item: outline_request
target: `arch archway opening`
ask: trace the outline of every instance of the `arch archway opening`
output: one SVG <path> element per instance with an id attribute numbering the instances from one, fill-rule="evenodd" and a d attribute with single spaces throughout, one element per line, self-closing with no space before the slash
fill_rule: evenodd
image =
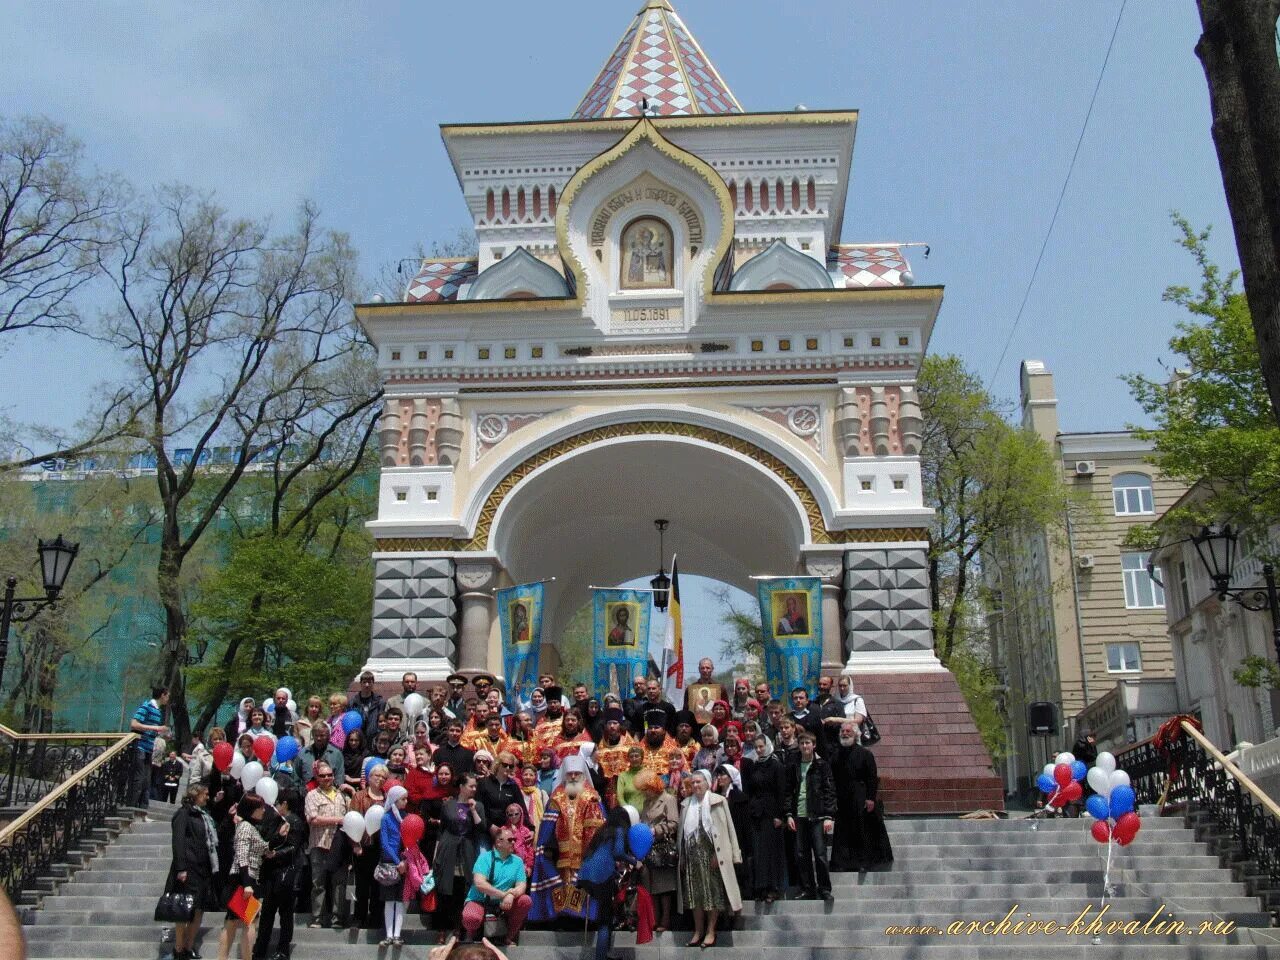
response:
<path id="1" fill-rule="evenodd" d="M 678 438 L 640 436 L 589 446 L 557 459 L 526 479 L 509 494 L 495 520 L 492 547 L 514 583 L 556 578 L 547 588 L 543 631 L 544 643 L 556 644 L 575 612 L 590 600 L 592 586 L 609 587 L 654 576 L 659 562 L 655 518 L 668 519 L 664 564 L 669 573 L 672 553 L 679 555 L 681 577 L 705 577 L 751 594 L 754 590 L 752 575 L 795 573 L 808 532 L 803 509 L 786 483 L 760 465 L 723 448 Z M 655 631 L 664 619 L 656 617 Z"/>

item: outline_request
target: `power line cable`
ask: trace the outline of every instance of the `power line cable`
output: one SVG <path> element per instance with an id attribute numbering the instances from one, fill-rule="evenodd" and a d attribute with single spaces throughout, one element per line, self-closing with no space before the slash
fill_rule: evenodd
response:
<path id="1" fill-rule="evenodd" d="M 1079 135 L 1047 230 L 1022 300 L 998 360 L 987 385 L 989 390 L 994 389 L 994 384 L 1026 307 L 1064 200 L 1088 126 L 1113 48 L 1127 2 L 1122 0 L 1120 8 Z"/>

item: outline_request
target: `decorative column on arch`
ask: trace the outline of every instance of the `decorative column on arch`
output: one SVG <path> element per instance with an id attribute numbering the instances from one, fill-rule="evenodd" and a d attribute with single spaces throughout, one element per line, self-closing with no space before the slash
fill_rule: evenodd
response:
<path id="1" fill-rule="evenodd" d="M 488 557 L 478 557 L 457 560 L 455 576 L 460 597 L 460 612 L 456 667 L 459 672 L 470 674 L 489 672 L 489 640 L 496 613 L 494 593 L 502 567 L 496 559 Z"/>
<path id="2" fill-rule="evenodd" d="M 823 639 L 821 671 L 823 675 L 833 675 L 841 673 L 845 667 L 845 658 L 840 597 L 844 582 L 844 547 L 807 546 L 803 551 L 804 574 L 821 578 Z"/>

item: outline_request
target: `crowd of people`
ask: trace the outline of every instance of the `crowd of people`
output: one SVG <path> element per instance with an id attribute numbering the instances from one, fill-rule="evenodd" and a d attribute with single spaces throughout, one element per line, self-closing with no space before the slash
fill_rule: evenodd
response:
<path id="1" fill-rule="evenodd" d="M 543 676 L 527 702 L 510 709 L 493 677 L 456 675 L 421 693 L 415 673 L 404 674 L 401 693 L 384 700 L 366 671 L 355 695 L 310 696 L 299 709 L 286 688 L 261 705 L 246 696 L 227 725 L 196 735 L 188 755 L 185 796 L 173 820 L 173 858 L 165 890 L 192 894 L 197 913 L 176 929 L 175 960 L 194 960 L 203 911 L 225 911 L 218 956 L 227 960 L 239 940 L 244 960 L 290 957 L 295 909 L 309 907 L 309 927 L 382 929 L 382 946 L 400 946 L 406 913 L 416 910 L 441 943 L 454 934 L 470 940 L 505 925 L 505 944 L 516 943 L 525 922 L 549 925 L 595 923 L 604 931 L 635 928 L 639 943 L 666 929 L 688 930 L 690 946 L 714 947 L 719 929 L 741 911 L 744 896 L 769 903 L 783 897 L 831 899 L 831 872 L 884 868 L 893 858 L 880 807 L 875 757 L 863 744 L 867 708 L 846 677 L 820 679 L 814 700 L 802 686 L 785 693 L 741 677 L 729 692 L 713 682 L 714 663 L 704 660 L 680 707 L 665 699 L 659 681 L 638 675 L 629 696 L 594 696 L 584 684 L 564 691 L 552 676 Z M 156 737 L 165 736 L 166 690 L 159 689 L 136 711 L 135 803 L 146 806 Z M 640 852 L 628 838 L 634 824 L 647 824 L 651 847 Z M 261 901 L 257 916 L 245 917 L 244 901 Z M 606 868 L 588 868 L 594 855 Z"/>

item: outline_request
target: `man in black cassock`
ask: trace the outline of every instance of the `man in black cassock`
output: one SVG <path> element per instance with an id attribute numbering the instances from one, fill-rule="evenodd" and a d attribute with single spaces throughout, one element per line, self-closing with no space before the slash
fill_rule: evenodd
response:
<path id="1" fill-rule="evenodd" d="M 841 725 L 839 733 L 839 747 L 831 760 L 837 800 L 831 866 L 833 871 L 857 871 L 887 867 L 893 860 L 892 848 L 883 821 L 883 808 L 878 802 L 878 776 L 875 758 L 872 751 L 861 745 L 858 725 L 850 719 Z"/>

